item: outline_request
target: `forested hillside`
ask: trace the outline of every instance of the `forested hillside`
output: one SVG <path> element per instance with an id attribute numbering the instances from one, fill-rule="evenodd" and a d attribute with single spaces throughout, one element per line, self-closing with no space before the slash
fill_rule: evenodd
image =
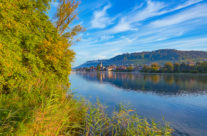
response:
<path id="1" fill-rule="evenodd" d="M 139 65 L 150 64 L 156 62 L 160 64 L 161 65 L 165 64 L 167 62 L 173 62 L 171 63 L 180 62 L 184 62 L 186 63 L 207 61 L 207 52 L 201 51 L 182 51 L 170 49 L 161 49 L 163 50 L 158 50 L 150 52 L 144 52 L 130 53 L 119 55 L 107 60 L 103 60 L 89 61 L 79 66 L 80 67 L 84 67 L 97 66 L 101 61 L 105 66 L 108 65 L 128 65 L 132 64 Z"/>

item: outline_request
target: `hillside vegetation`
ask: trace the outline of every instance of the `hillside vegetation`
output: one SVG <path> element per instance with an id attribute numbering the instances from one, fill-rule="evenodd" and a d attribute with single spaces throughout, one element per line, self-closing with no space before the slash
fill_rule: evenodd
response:
<path id="1" fill-rule="evenodd" d="M 191 62 L 200 62 L 207 61 L 207 52 L 201 51 L 182 51 L 170 49 L 161 49 L 163 50 L 158 50 L 150 52 L 146 52 L 130 53 L 119 55 L 107 60 L 103 60 L 89 61 L 79 66 L 80 67 L 85 67 L 96 66 L 101 62 L 102 62 L 104 66 L 111 65 L 128 65 L 132 64 L 137 65 L 141 65 L 155 63 L 155 62 L 161 65 L 163 65 L 167 62 L 171 62 L 173 63 L 177 62 L 179 63 L 186 62 L 184 63 Z"/>
<path id="2" fill-rule="evenodd" d="M 36 135 L 34 136 L 81 135 L 146 135 L 170 135 L 172 130 L 167 126 L 158 125 L 154 122 L 148 123 L 146 119 L 139 119 L 138 116 L 130 116 L 128 110 L 121 110 L 115 114 L 112 118 L 106 116 L 101 108 L 96 108 L 102 106 L 91 106 L 87 105 L 83 102 L 77 101 L 73 99 L 72 95 L 66 95 L 70 86 L 68 77 L 71 70 L 71 66 L 75 53 L 69 49 L 73 40 L 75 35 L 83 29 L 79 25 L 69 29 L 69 24 L 75 19 L 76 15 L 75 11 L 79 3 L 72 0 L 59 0 L 60 4 L 56 16 L 57 22 L 51 22 L 47 14 L 49 7 L 50 0 L 0 0 L 0 135 L 10 136 Z"/>

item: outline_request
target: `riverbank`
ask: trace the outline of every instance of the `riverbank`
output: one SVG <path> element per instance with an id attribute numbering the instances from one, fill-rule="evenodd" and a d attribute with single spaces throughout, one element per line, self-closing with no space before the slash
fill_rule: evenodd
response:
<path id="1" fill-rule="evenodd" d="M 55 92 L 46 92 L 50 95 L 38 94 L 36 92 L 30 93 L 26 93 L 22 96 L 16 93 L 12 93 L 8 95 L 2 95 L 0 100 L 1 106 L 1 122 L 3 122 L 1 126 L 0 133 L 4 135 L 42 135 L 46 136 L 61 135 L 138 135 L 142 134 L 147 135 L 155 134 L 160 135 L 170 135 L 172 131 L 168 124 L 164 125 L 157 124 L 154 122 L 150 122 L 145 119 L 138 118 L 138 115 L 133 112 L 133 110 L 122 107 L 118 111 L 114 111 L 113 116 L 108 116 L 105 112 L 105 108 L 98 103 L 94 105 L 87 104 L 83 101 L 74 100 L 72 95 L 65 95 L 66 92 L 64 90 L 60 91 Z M 41 98 L 41 101 L 36 101 Z"/>

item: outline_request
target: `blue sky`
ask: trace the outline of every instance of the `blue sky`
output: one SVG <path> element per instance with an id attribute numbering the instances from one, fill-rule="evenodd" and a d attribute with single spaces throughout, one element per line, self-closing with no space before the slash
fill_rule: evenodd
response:
<path id="1" fill-rule="evenodd" d="M 207 0 L 82 0 L 78 9 L 79 17 L 72 25 L 76 24 L 80 24 L 85 27 L 87 31 L 78 35 L 81 37 L 81 41 L 73 45 L 72 48 L 76 53 L 76 59 L 72 66 L 77 66 L 89 60 L 106 59 L 110 58 L 119 54 L 126 53 L 146 51 L 150 51 L 160 49 L 198 50 L 207 51 Z M 59 2 L 52 2 L 52 7 L 50 13 L 50 17 L 54 12 Z"/>

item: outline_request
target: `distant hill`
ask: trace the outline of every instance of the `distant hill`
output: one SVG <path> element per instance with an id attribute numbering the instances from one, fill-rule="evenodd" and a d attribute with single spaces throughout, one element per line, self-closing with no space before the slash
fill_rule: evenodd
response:
<path id="1" fill-rule="evenodd" d="M 97 66 L 101 61 L 103 65 L 103 66 L 112 65 L 128 65 L 132 64 L 137 65 L 152 64 L 150 63 L 156 62 L 162 65 L 167 62 L 169 62 L 169 61 L 173 63 L 178 62 L 198 62 L 207 61 L 207 52 L 203 51 L 182 51 L 171 49 L 160 49 L 162 50 L 158 50 L 150 52 L 144 52 L 128 53 L 116 56 L 110 59 L 102 60 L 87 61 L 87 62 L 77 67 L 77 68 L 86 67 Z"/>

